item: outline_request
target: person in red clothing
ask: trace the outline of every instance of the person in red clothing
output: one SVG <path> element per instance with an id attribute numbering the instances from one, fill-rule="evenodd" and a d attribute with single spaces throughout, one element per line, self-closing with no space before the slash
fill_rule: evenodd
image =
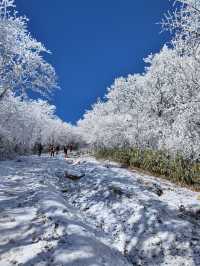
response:
<path id="1" fill-rule="evenodd" d="M 55 148 L 53 144 L 52 143 L 49 147 L 49 152 L 51 157 L 54 157 L 55 155 Z"/>
<path id="2" fill-rule="evenodd" d="M 71 144 L 70 143 L 69 148 L 69 149 L 71 153 L 73 149 L 73 145 Z"/>

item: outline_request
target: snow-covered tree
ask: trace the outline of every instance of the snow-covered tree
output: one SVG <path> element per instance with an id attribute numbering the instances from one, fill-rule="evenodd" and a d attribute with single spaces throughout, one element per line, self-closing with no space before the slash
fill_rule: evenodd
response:
<path id="1" fill-rule="evenodd" d="M 163 28 L 169 30 L 173 33 L 170 46 L 165 45 L 159 53 L 148 56 L 145 60 L 146 65 L 145 72 L 140 75 L 130 75 L 126 78 L 120 78 L 116 79 L 106 95 L 104 101 L 100 101 L 93 105 L 92 109 L 85 114 L 83 118 L 78 124 L 86 140 L 95 147 L 106 148 L 124 147 L 128 145 L 132 147 L 137 147 L 142 149 L 167 150 L 173 154 L 180 153 L 187 158 L 194 159 L 198 159 L 200 154 L 200 123 L 199 119 L 200 101 L 200 13 L 200 0 L 183 0 L 181 6 L 171 14 L 167 15 L 162 23 Z"/>
<path id="2" fill-rule="evenodd" d="M 0 109 L 0 157 L 5 156 L 3 157 L 11 156 L 15 153 L 20 153 L 31 152 L 36 144 L 40 143 L 47 147 L 49 144 L 62 145 L 79 142 L 79 137 L 73 126 L 67 123 L 61 121 L 55 114 L 55 106 L 49 105 L 48 102 L 41 100 L 34 101 L 32 100 L 21 100 L 21 97 L 15 97 L 13 93 L 9 93 L 1 102 Z"/>
<path id="3" fill-rule="evenodd" d="M 0 100 L 3 98 L 7 91 L 11 91 L 21 93 L 25 93 L 29 89 L 37 91 L 46 95 L 48 93 L 57 86 L 56 81 L 56 75 L 53 67 L 42 58 L 43 53 L 49 53 L 49 51 L 39 42 L 32 38 L 27 28 L 27 17 L 18 17 L 15 8 L 14 1 L 10 0 L 0 0 Z"/>
<path id="4" fill-rule="evenodd" d="M 50 105 L 47 101 L 41 100 L 28 100 L 28 97 L 23 97 L 27 92 L 30 89 L 45 95 L 49 94 L 52 90 L 57 87 L 56 75 L 53 67 L 44 60 L 43 53 L 50 53 L 41 43 L 32 38 L 28 31 L 27 24 L 28 18 L 19 16 L 15 10 L 15 0 L 0 0 L 0 158 L 11 156 L 15 153 L 20 153 L 31 152 L 34 147 L 37 143 L 41 143 L 46 146 L 51 143 L 63 145 L 67 143 L 79 141 L 79 136 L 73 127 L 69 124 L 62 122 L 55 114 L 55 106 Z"/>

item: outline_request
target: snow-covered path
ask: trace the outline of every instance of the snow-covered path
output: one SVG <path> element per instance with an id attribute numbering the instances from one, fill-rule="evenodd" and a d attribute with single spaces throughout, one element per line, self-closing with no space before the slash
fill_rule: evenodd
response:
<path id="1" fill-rule="evenodd" d="M 39 158 L 33 157 L 26 157 L 16 161 L 0 162 L 0 266 L 15 265 L 54 265 L 58 266 L 62 265 L 71 266 L 71 265 L 88 266 L 110 265 L 117 266 L 129 265 L 126 259 L 116 250 L 109 246 L 109 241 L 103 233 L 97 231 L 84 221 L 77 211 L 64 200 L 59 185 L 59 179 L 55 173 L 66 168 L 66 161 L 59 159 L 50 159 L 46 157 Z"/>
<path id="2" fill-rule="evenodd" d="M 109 266 L 138 265 L 200 265 L 200 221 L 198 194 L 152 177 L 129 171 L 121 168 L 116 164 L 108 162 L 98 162 L 94 159 L 89 157 L 73 158 L 66 162 L 62 157 L 51 159 L 43 155 L 41 159 L 33 155 L 30 157 L 23 157 L 15 161 L 0 162 L 0 266 L 15 265 L 63 265 L 96 266 L 105 265 Z M 84 175 L 80 180 L 74 181 L 66 178 L 66 171 L 77 171 Z M 180 211 L 180 205 L 185 206 Z"/>

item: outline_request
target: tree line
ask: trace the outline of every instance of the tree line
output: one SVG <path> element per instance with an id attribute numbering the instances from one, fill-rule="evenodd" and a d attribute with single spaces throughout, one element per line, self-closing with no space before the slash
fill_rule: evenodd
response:
<path id="1" fill-rule="evenodd" d="M 200 154 L 200 0 L 181 0 L 177 5 L 177 9 L 171 13 L 167 13 L 164 17 L 161 26 L 163 30 L 170 31 L 172 37 L 170 43 L 166 44 L 158 53 L 149 55 L 145 60 L 146 66 L 142 74 L 132 74 L 127 77 L 120 77 L 115 80 L 113 85 L 109 88 L 103 100 L 98 100 L 78 123 L 79 130 L 83 135 L 86 141 L 95 149 L 106 149 L 127 148 L 134 147 L 141 150 L 165 151 L 172 156 L 179 154 L 184 158 L 191 161 L 199 160 Z"/>
<path id="2" fill-rule="evenodd" d="M 78 141 L 79 137 L 75 131 L 75 128 L 71 125 L 62 121 L 55 114 L 55 106 L 50 105 L 47 101 L 40 99 L 36 100 L 32 100 L 28 97 L 30 90 L 38 93 L 43 97 L 49 97 L 54 90 L 58 88 L 56 72 L 52 66 L 44 59 L 44 55 L 49 52 L 43 45 L 43 44 L 32 38 L 27 26 L 28 19 L 24 16 L 19 16 L 16 11 L 15 0 L 0 0 L 0 158 L 5 158 L 16 153 L 24 153 L 31 152 L 37 143 L 41 143 L 48 146 L 50 143 L 65 144 Z"/>

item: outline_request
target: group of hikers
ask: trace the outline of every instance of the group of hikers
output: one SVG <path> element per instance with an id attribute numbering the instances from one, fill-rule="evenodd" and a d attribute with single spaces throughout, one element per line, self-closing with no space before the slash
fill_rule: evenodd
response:
<path id="1" fill-rule="evenodd" d="M 50 157 L 54 157 L 56 153 L 57 156 L 58 155 L 61 149 L 62 148 L 58 145 L 56 145 L 50 144 L 48 149 Z M 73 144 L 67 144 L 69 145 L 65 145 L 63 148 L 64 153 L 65 157 L 66 159 L 68 155 L 68 152 L 72 152 L 73 150 Z M 37 146 L 38 150 L 38 155 L 41 156 L 43 149 L 43 147 L 41 143 L 40 142 Z"/>

